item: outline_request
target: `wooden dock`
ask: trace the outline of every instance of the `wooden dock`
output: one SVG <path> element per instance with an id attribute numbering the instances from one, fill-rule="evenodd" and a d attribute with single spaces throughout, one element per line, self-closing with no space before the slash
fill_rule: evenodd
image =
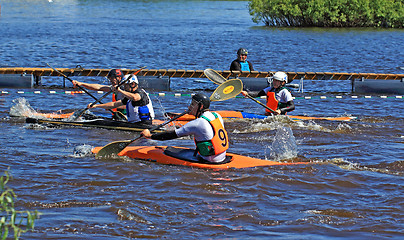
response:
<path id="1" fill-rule="evenodd" d="M 404 80 L 404 74 L 392 74 L 370 73 L 346 73 L 324 72 L 287 72 L 290 81 L 295 79 L 314 80 L 341 80 L 364 79 L 391 80 Z M 137 76 L 167 76 L 171 78 L 206 78 L 202 70 L 192 70 L 170 69 L 143 69 Z M 31 74 L 36 78 L 47 76 L 62 76 L 51 68 L 32 68 L 16 67 L 14 68 L 10 67 L 8 68 L 0 68 L 0 74 L 20 74 L 22 75 Z M 59 71 L 70 77 L 71 76 L 107 76 L 110 69 L 95 69 L 73 68 L 55 68 Z M 271 71 L 265 72 L 256 71 L 250 72 L 236 72 L 216 70 L 225 78 L 241 77 L 252 78 L 264 78 L 272 76 L 275 72 Z M 121 69 L 125 75 L 136 71 L 138 69 Z"/>

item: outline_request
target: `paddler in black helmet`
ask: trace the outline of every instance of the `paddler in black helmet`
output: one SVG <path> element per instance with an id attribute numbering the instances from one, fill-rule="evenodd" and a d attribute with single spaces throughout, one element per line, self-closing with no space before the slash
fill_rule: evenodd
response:
<path id="1" fill-rule="evenodd" d="M 119 84 L 122 80 L 124 76 L 122 71 L 119 69 L 111 69 L 108 74 L 106 78 L 110 81 L 110 85 L 97 84 L 93 84 L 82 82 L 75 80 L 72 81 L 74 87 L 80 86 L 91 90 L 108 92 L 109 91 L 110 91 L 112 86 L 115 86 Z M 118 96 L 120 97 L 115 96 L 115 101 L 123 98 L 123 96 Z"/>
<path id="2" fill-rule="evenodd" d="M 124 77 L 123 72 L 119 69 L 111 69 L 108 74 L 107 77 L 110 83 L 110 85 L 97 84 L 93 84 L 82 82 L 75 80 L 72 81 L 74 87 L 80 86 L 91 90 L 108 92 L 113 89 L 113 87 L 118 85 L 122 81 Z M 120 100 L 124 98 L 124 95 L 118 92 L 114 92 L 112 95 L 112 101 L 116 101 Z M 122 106 L 116 109 L 112 110 L 115 111 L 119 110 L 122 114 L 126 114 L 125 106 Z M 123 89 L 123 86 L 120 87 Z"/>
<path id="3" fill-rule="evenodd" d="M 151 134 L 148 129 L 143 130 L 142 135 L 147 138 L 150 138 L 154 140 L 169 140 L 190 135 L 193 135 L 196 146 L 197 155 L 201 162 L 208 162 L 219 163 L 225 160 L 227 150 L 229 146 L 228 136 L 224 126 L 222 117 L 217 113 L 209 111 L 210 102 L 209 97 L 201 93 L 198 93 L 194 95 L 193 94 L 191 103 L 188 108 L 188 113 L 196 117 L 196 119 L 189 122 L 180 128 L 174 130 Z"/>
<path id="4" fill-rule="evenodd" d="M 254 69 L 252 63 L 246 60 L 247 58 L 248 53 L 247 49 L 243 48 L 239 48 L 237 52 L 237 59 L 233 60 L 230 66 L 230 71 L 237 71 L 241 72 L 244 71 L 249 72 L 254 71 Z"/>

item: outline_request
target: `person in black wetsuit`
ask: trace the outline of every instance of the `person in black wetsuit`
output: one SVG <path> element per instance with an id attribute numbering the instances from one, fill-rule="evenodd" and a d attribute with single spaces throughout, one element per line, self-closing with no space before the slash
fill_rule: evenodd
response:
<path id="1" fill-rule="evenodd" d="M 248 72 L 254 71 L 254 69 L 252 63 L 246 60 L 247 58 L 248 53 L 247 49 L 243 48 L 239 48 L 237 52 L 237 59 L 233 60 L 230 66 L 230 71 L 241 71 L 239 72 L 246 71 L 250 71 Z"/>

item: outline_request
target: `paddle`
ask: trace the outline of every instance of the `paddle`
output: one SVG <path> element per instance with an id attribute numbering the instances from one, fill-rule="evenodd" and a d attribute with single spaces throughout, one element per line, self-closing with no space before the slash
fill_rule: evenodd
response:
<path id="1" fill-rule="evenodd" d="M 209 79 L 213 82 L 220 85 L 214 92 L 210 98 L 211 101 L 222 101 L 236 96 L 241 92 L 243 88 L 243 84 L 241 80 L 239 79 L 234 79 L 228 80 L 221 75 L 219 73 L 212 69 L 206 69 L 205 68 L 204 73 L 207 77 Z"/>
<path id="2" fill-rule="evenodd" d="M 101 103 L 100 101 L 112 92 L 112 90 L 111 90 L 106 93 L 100 98 L 95 100 L 94 102 L 89 105 L 84 109 L 79 110 L 74 112 L 72 116 L 68 119 L 71 121 L 74 121 L 78 119 L 83 114 L 95 104 L 99 102 L 99 103 Z M 111 110 L 114 114 L 115 113 L 117 114 L 113 117 L 117 117 L 119 121 L 120 120 L 127 120 L 126 116 L 125 116 L 120 112 L 119 111 L 115 112 Z M 119 87 L 130 79 L 133 75 L 132 73 L 130 76 L 119 84 L 118 83 L 117 88 Z M 120 114 L 117 113 L 119 112 Z M 123 115 L 120 115 L 121 114 Z"/>
<path id="3" fill-rule="evenodd" d="M 99 102 L 111 93 L 112 93 L 112 90 L 110 90 L 101 97 L 92 103 L 87 107 L 84 109 L 77 111 L 71 116 L 70 120 L 74 121 L 75 120 L 80 117 L 83 113 L 89 109 L 95 104 Z M 135 75 L 145 68 L 145 66 L 144 66 L 128 76 L 125 80 L 120 82 L 117 86 L 116 88 L 118 88 L 124 84 L 131 79 L 133 75 Z M 120 112 L 118 112 L 124 116 L 119 115 L 119 120 L 127 120 L 126 116 L 125 116 Z"/>
<path id="4" fill-rule="evenodd" d="M 204 72 L 208 79 L 217 84 L 221 84 L 231 80 L 226 80 L 224 77 L 214 70 L 212 69 L 205 69 Z M 254 98 L 248 94 L 247 93 L 246 97 L 254 101 L 267 109 L 273 113 L 277 114 L 276 113 L 276 112 L 270 108 Z"/>
<path id="5" fill-rule="evenodd" d="M 211 102 L 212 101 L 222 101 L 235 97 L 241 92 L 243 88 L 243 84 L 241 80 L 239 79 L 231 79 L 219 85 L 210 97 Z"/>
<path id="6" fill-rule="evenodd" d="M 241 92 L 242 88 L 242 81 L 238 79 L 234 79 L 226 82 L 220 85 L 213 93 L 210 98 L 211 101 L 221 101 L 226 100 L 232 98 L 236 96 Z M 140 136 L 134 139 L 118 141 L 110 143 L 101 148 L 97 154 L 96 153 L 96 158 L 104 158 L 109 156 L 116 155 L 132 143 L 143 137 L 144 136 Z M 169 123 L 181 117 L 189 112 L 189 110 L 187 110 L 182 113 L 167 121 L 157 126 L 150 129 L 152 131 L 164 126 Z"/>
<path id="7" fill-rule="evenodd" d="M 119 153 L 129 145 L 134 142 L 142 138 L 144 136 L 142 135 L 140 136 L 130 140 L 124 140 L 112 142 L 106 145 L 102 148 L 100 149 L 96 155 L 96 158 L 105 158 L 109 156 L 116 155 Z M 188 113 L 190 111 L 188 110 L 187 110 L 175 117 L 161 124 L 150 129 L 150 132 L 160 128 Z"/>
<path id="8" fill-rule="evenodd" d="M 71 79 L 63 73 L 49 65 L 50 64 L 46 63 L 48 66 L 61 75 L 65 78 L 72 82 L 74 81 Z M 109 110 L 113 115 L 115 117 L 118 119 L 121 119 L 122 117 L 122 116 L 126 118 L 127 117 L 122 114 L 122 113 L 115 112 L 110 109 Z M 84 88 L 85 87 L 78 86 L 79 88 L 90 96 L 94 99 L 96 100 L 98 99 Z"/>
<path id="9" fill-rule="evenodd" d="M 212 69 L 205 69 L 204 72 L 205 75 L 208 79 L 217 84 L 221 84 L 227 81 L 227 79 L 225 78 L 216 71 Z"/>
<path id="10" fill-rule="evenodd" d="M 279 113 L 277 113 L 272 109 L 267 106 L 259 101 L 248 94 L 244 96 L 246 96 L 246 97 L 254 101 L 264 107 L 271 112 L 277 115 Z"/>

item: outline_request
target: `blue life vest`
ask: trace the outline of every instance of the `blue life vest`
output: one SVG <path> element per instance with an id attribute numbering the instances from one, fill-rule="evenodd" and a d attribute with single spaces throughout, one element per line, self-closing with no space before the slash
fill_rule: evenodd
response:
<path id="1" fill-rule="evenodd" d="M 151 117 L 149 109 L 147 105 L 146 106 L 142 106 L 138 107 L 138 111 L 139 117 L 141 120 L 142 121 L 148 120 L 152 120 Z"/>
<path id="2" fill-rule="evenodd" d="M 135 122 L 148 120 L 152 120 L 152 118 L 150 110 L 148 105 L 142 106 L 133 106 L 132 104 L 132 100 L 128 100 L 126 106 L 126 111 L 128 122 L 132 122 L 131 123 Z"/>

